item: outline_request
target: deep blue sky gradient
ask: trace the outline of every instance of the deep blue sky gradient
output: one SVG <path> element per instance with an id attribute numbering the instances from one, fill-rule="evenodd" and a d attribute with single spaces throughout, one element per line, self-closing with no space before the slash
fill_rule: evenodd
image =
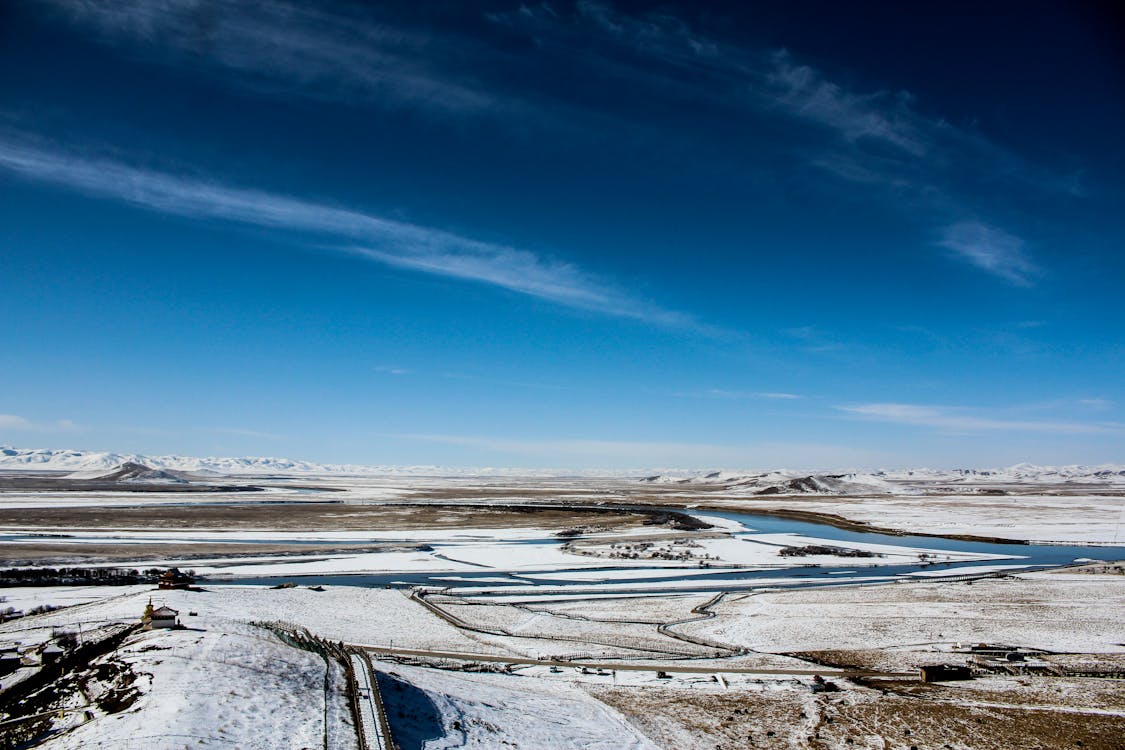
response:
<path id="1" fill-rule="evenodd" d="M 397 4 L 186 1 L 27 1 L 0 5 L 0 443 L 164 453 L 281 455 L 336 462 L 574 467 L 856 467 L 1125 461 L 1124 303 L 1125 45 L 1111 3 L 996 3 L 970 12 L 941 3 L 581 4 L 452 3 L 405 10 Z"/>

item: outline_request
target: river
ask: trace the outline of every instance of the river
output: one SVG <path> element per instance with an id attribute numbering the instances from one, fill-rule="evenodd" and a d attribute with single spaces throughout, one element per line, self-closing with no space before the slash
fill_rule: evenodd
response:
<path id="1" fill-rule="evenodd" d="M 552 574 L 572 572 L 581 576 L 572 580 L 544 580 L 528 577 L 528 570 L 510 571 L 501 568 L 448 572 L 291 575 L 276 577 L 245 577 L 217 580 L 212 583 L 270 585 L 289 580 L 300 585 L 405 586 L 425 586 L 447 588 L 479 596 L 499 596 L 518 593 L 643 593 L 710 592 L 885 582 L 926 578 L 970 575 L 981 565 L 1002 564 L 1020 565 L 1022 570 L 1061 566 L 1079 559 L 1106 560 L 1125 560 L 1125 546 L 1044 545 L 969 541 L 931 536 L 897 535 L 842 529 L 826 524 L 751 513 L 703 511 L 689 513 L 703 521 L 722 519 L 739 523 L 746 529 L 732 532 L 732 537 L 751 539 L 757 534 L 796 534 L 814 539 L 1001 556 L 1006 560 L 972 561 L 942 563 L 874 564 L 872 558 L 841 558 L 838 565 L 815 566 L 798 563 L 785 567 L 745 569 L 714 568 L 705 572 L 697 568 L 683 568 L 681 576 L 654 560 L 652 577 L 638 576 L 638 565 L 607 565 L 595 567 L 550 568 Z M 503 540 L 504 544 L 562 545 L 565 541 L 552 536 L 519 540 Z M 433 550 L 441 555 L 443 544 L 435 541 Z"/>

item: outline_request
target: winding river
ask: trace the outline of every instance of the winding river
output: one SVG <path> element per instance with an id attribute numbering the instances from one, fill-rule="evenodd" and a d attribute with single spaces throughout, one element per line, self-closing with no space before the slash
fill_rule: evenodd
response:
<path id="1" fill-rule="evenodd" d="M 480 596 L 503 596 L 511 594 L 554 594 L 710 592 L 835 585 L 973 576 L 985 565 L 1018 565 L 1017 571 L 1068 565 L 1076 560 L 1125 560 L 1125 546 L 1048 545 L 970 541 L 932 536 L 895 535 L 838 528 L 827 524 L 752 513 L 702 511 L 689 514 L 712 524 L 718 519 L 741 524 L 745 530 L 731 532 L 734 538 L 751 538 L 759 534 L 793 534 L 818 540 L 886 545 L 897 548 L 934 550 L 1002 556 L 1002 560 L 872 565 L 870 558 L 841 558 L 837 565 L 823 566 L 796 563 L 792 566 L 748 569 L 715 568 L 705 572 L 698 568 L 669 568 L 654 560 L 651 576 L 645 577 L 636 564 L 591 567 L 551 568 L 550 574 L 574 573 L 576 578 L 543 580 L 527 571 L 509 571 L 499 568 L 452 572 L 290 575 L 275 577 L 242 577 L 217 580 L 208 583 L 270 585 L 289 580 L 300 585 L 403 586 L 428 586 Z M 502 541 L 506 544 L 561 546 L 565 541 L 553 536 Z M 432 546 L 439 556 L 446 545 L 436 541 Z M 451 557 L 457 545 L 449 544 Z"/>

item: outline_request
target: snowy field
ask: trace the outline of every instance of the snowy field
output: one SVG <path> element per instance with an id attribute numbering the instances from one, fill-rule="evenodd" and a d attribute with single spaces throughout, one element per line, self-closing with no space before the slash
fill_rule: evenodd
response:
<path id="1" fill-rule="evenodd" d="M 375 467 L 324 465 L 278 458 L 202 458 L 2 447 L 0 451 L 0 472 L 7 476 L 95 476 L 127 461 L 143 463 L 161 471 L 178 472 L 191 482 L 213 482 L 258 487 L 260 492 L 207 493 L 203 495 L 165 492 L 107 492 L 1 491 L 0 508 L 154 506 L 196 502 L 201 504 L 279 501 L 373 503 L 390 501 L 433 502 L 598 504 L 640 502 L 686 507 L 703 505 L 733 510 L 784 509 L 829 514 L 879 527 L 919 533 L 972 535 L 1019 540 L 1125 545 L 1125 467 L 1115 465 L 1050 467 L 1021 465 L 989 470 L 964 469 L 950 470 L 910 469 L 877 472 L 807 473 L 784 470 L 754 472 L 734 471 L 595 476 L 578 472 L 517 472 L 502 469 L 450 470 L 437 467 Z"/>
<path id="2" fill-rule="evenodd" d="M 808 477 L 779 472 L 750 476 L 735 474 L 640 481 L 636 478 L 374 475 L 257 476 L 248 470 L 236 480 L 265 486 L 256 493 L 70 492 L 0 492 L 0 510 L 187 507 L 202 521 L 163 526 L 55 525 L 31 520 L 0 528 L 6 548 L 113 550 L 116 557 L 93 564 L 143 568 L 176 565 L 204 574 L 203 591 L 153 591 L 150 586 L 2 588 L 3 607 L 63 606 L 61 610 L 0 623 L 0 643 L 30 651 L 62 632 L 94 633 L 138 620 L 149 598 L 178 610 L 187 630 L 148 632 L 128 639 L 112 658 L 121 681 L 130 676 L 140 696 L 123 711 L 86 710 L 77 697 L 45 747 L 325 747 L 354 746 L 340 677 L 321 658 L 283 644 L 252 621 L 283 620 L 332 640 L 373 648 L 393 727 L 403 747 L 684 748 L 799 746 L 809 732 L 824 732 L 824 747 L 846 747 L 848 738 L 887 742 L 886 727 L 939 739 L 955 705 L 986 706 L 995 725 L 1019 727 L 1024 704 L 1097 748 L 1099 725 L 1120 726 L 1125 709 L 1119 682 L 1095 680 L 1087 692 L 1052 690 L 1042 680 L 996 676 L 959 692 L 941 689 L 925 701 L 843 681 L 839 697 L 811 696 L 808 672 L 846 666 L 910 673 L 921 663 L 964 660 L 956 644 L 986 642 L 1071 653 L 1099 667 L 1125 662 L 1125 578 L 1110 571 L 1026 572 L 1038 548 L 990 546 L 865 535 L 821 525 L 786 531 L 785 521 L 718 516 L 714 510 L 786 509 L 825 514 L 906 531 L 1109 544 L 1121 541 L 1124 510 L 1118 473 L 1100 485 L 1078 470 L 1043 483 L 1043 474 Z M 542 524 L 521 508 L 520 522 L 503 527 L 472 516 L 475 508 L 501 509 L 520 504 L 627 505 L 638 503 L 689 510 L 710 529 L 679 528 L 666 519 L 657 525 Z M 367 528 L 354 520 L 389 500 L 432 506 L 441 525 Z M 340 528 L 272 523 L 286 514 L 278 502 L 320 504 L 341 518 Z M 228 527 L 205 522 L 214 503 L 264 509 L 262 519 Z M 606 671 L 547 666 L 556 657 L 607 663 Z M 297 582 L 292 588 L 222 584 L 242 578 Z M 409 584 L 427 586 L 431 607 L 410 597 Z M 936 580 L 944 575 L 993 576 L 968 583 Z M 879 720 L 880 705 L 893 705 L 899 721 Z M 812 580 L 846 585 L 791 590 Z M 493 672 L 458 671 L 469 662 Z"/>
<path id="3" fill-rule="evenodd" d="M 661 659 L 640 652 L 619 662 L 642 669 L 583 674 L 570 667 L 553 672 L 545 666 L 516 665 L 512 674 L 474 674 L 375 659 L 392 726 L 404 747 L 432 749 L 466 746 L 560 748 L 701 748 L 732 741 L 734 726 L 759 747 L 785 747 L 808 717 L 832 715 L 857 737 L 880 737 L 883 725 L 870 723 L 880 691 L 843 682 L 845 692 L 828 700 L 808 693 L 809 676 L 738 674 L 740 668 L 815 670 L 817 665 L 768 652 L 835 650 L 878 653 L 871 658 L 883 668 L 912 669 L 916 664 L 957 658 L 949 652 L 955 641 L 985 641 L 1111 656 L 1125 652 L 1120 613 L 1125 610 L 1125 576 L 1070 572 L 1039 572 L 971 584 L 922 582 L 726 596 L 712 607 L 717 617 L 671 626 L 674 631 L 718 640 L 762 652 L 729 658 Z M 126 643 L 116 658 L 135 670 L 142 695 L 128 710 L 84 720 L 82 713 L 68 715 L 69 730 L 42 746 L 55 748 L 206 747 L 322 747 L 325 727 L 344 735 L 344 700 L 337 681 L 325 691 L 325 662 L 247 624 L 254 619 L 284 619 L 332 639 L 412 650 L 531 656 L 558 637 L 589 639 L 568 645 L 580 650 L 611 637 L 623 644 L 653 648 L 656 624 L 692 620 L 710 597 L 684 596 L 555 601 L 530 604 L 441 604 L 477 626 L 510 630 L 514 637 L 464 631 L 394 590 L 328 586 L 325 591 L 229 586 L 202 592 L 102 589 L 107 598 L 91 601 L 91 588 L 24 590 L 21 605 L 43 596 L 86 603 L 0 625 L 0 642 L 33 645 L 62 629 L 89 629 L 137 619 L 149 598 L 177 609 L 188 630 L 147 632 Z M 989 705 L 988 723 L 1026 706 L 1032 718 L 1068 702 L 1060 721 L 1073 721 L 1075 736 L 1098 738 L 1096 726 L 1119 726 L 1125 713 L 1125 694 L 1100 680 L 1059 695 L 1050 688 L 1063 682 L 997 677 L 942 691 L 939 703 L 890 698 L 915 732 L 939 732 L 942 705 Z M 704 669 L 699 673 L 675 672 L 680 665 Z M 673 670 L 666 679 L 656 675 L 657 668 Z M 1019 723 L 1014 713 L 1000 728 Z"/>
<path id="4" fill-rule="evenodd" d="M 916 533 L 946 535 L 966 535 L 1038 542 L 1056 542 L 1125 545 L 1125 490 L 1116 495 L 1062 494 L 1025 494 L 1002 496 L 955 494 L 864 497 L 840 496 L 806 496 L 787 498 L 752 499 L 736 505 L 740 509 L 791 509 L 836 515 L 878 527 Z"/>
<path id="5" fill-rule="evenodd" d="M 940 648 L 955 643 L 1001 643 L 1053 651 L 1087 653 L 1125 653 L 1125 576 L 1098 576 L 1052 573 L 1028 573 L 1013 579 L 985 579 L 971 583 L 922 583 L 867 587 L 825 588 L 730 596 L 714 608 L 717 618 L 678 627 L 679 631 L 761 651 L 778 652 L 861 649 Z"/>
<path id="6" fill-rule="evenodd" d="M 392 723 L 395 739 L 404 747 L 440 750 L 470 746 L 490 747 L 555 748 L 562 750 L 656 750 L 656 746 L 615 711 L 568 682 L 531 677 L 457 673 L 392 664 L 380 677 L 380 684 Z"/>
<path id="7" fill-rule="evenodd" d="M 488 648 L 435 616 L 397 590 L 333 587 L 320 592 L 299 588 L 277 590 L 256 586 L 222 586 L 199 592 L 175 590 L 154 592 L 151 588 L 128 587 L 128 593 L 117 595 L 113 587 L 103 587 L 107 598 L 81 606 L 0 624 L 0 640 L 38 638 L 54 628 L 138 620 L 149 597 L 157 604 L 164 604 L 182 612 L 184 622 L 194 627 L 198 621 L 185 615 L 191 611 L 199 612 L 200 623 L 211 617 L 240 622 L 283 620 L 309 628 L 323 637 L 355 643 L 384 645 L 412 649 L 434 649 L 489 652 Z M 21 589 L 3 589 L 0 595 L 7 596 Z"/>
<path id="8" fill-rule="evenodd" d="M 97 555 L 99 550 L 114 550 L 112 562 L 84 563 L 129 568 L 182 567 L 212 580 L 344 575 L 383 575 L 389 583 L 396 574 L 434 574 L 434 583 L 488 594 L 496 581 L 522 584 L 510 588 L 509 594 L 547 593 L 565 586 L 595 586 L 607 592 L 692 590 L 720 586 L 748 588 L 754 584 L 738 581 L 736 574 L 760 570 L 807 567 L 838 568 L 842 574 L 874 581 L 879 566 L 916 565 L 923 556 L 928 563 L 989 563 L 1017 556 L 1018 548 L 1006 554 L 854 540 L 842 541 L 795 533 L 762 533 L 739 521 L 697 511 L 690 514 L 714 527 L 700 531 L 641 526 L 607 529 L 587 528 L 574 537 L 560 537 L 557 528 L 475 526 L 431 529 L 303 531 L 271 528 L 222 530 L 182 528 L 176 530 L 96 529 L 42 525 L 0 528 L 8 551 L 39 549 L 48 542 L 56 555 Z M 849 550 L 867 556 L 853 557 L 816 553 L 794 558 L 781 555 L 785 548 L 811 545 Z M 60 559 L 30 559 L 28 567 L 60 565 Z M 331 545 L 361 545 L 365 548 L 343 553 Z M 767 584 L 780 585 L 794 580 L 773 578 Z M 488 580 L 487 571 L 509 576 Z M 225 544 L 235 550 L 228 556 L 220 552 Z M 153 551 L 178 553 L 154 558 Z M 271 548 L 283 548 L 285 554 L 270 554 Z M 195 510 L 204 515 L 209 506 L 201 505 Z"/>

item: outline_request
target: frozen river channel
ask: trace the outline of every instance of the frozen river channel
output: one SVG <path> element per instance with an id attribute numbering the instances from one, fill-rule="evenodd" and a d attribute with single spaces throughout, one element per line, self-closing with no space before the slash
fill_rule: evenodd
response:
<path id="1" fill-rule="evenodd" d="M 929 536 L 896 535 L 841 529 L 830 525 L 760 514 L 708 511 L 689 514 L 726 532 L 726 539 L 705 542 L 721 552 L 722 562 L 694 564 L 651 561 L 596 559 L 565 554 L 566 541 L 551 534 L 513 535 L 479 533 L 441 536 L 430 541 L 427 566 L 415 554 L 411 571 L 387 555 L 387 570 L 371 570 L 380 556 L 371 556 L 367 570 L 331 570 L 331 563 L 312 570 L 298 562 L 261 566 L 242 565 L 215 569 L 211 583 L 274 585 L 283 580 L 303 585 L 426 586 L 474 596 L 502 596 L 544 594 L 602 594 L 710 592 L 934 579 L 1059 566 L 1082 560 L 1125 560 L 1125 547 L 980 542 Z M 805 545 L 829 546 L 873 552 L 877 557 L 787 558 L 777 556 L 780 547 Z"/>

